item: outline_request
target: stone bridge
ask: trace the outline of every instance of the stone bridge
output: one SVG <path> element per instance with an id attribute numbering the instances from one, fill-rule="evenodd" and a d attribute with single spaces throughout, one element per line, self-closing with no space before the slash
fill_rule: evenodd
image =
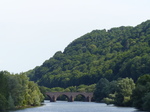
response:
<path id="1" fill-rule="evenodd" d="M 69 102 L 73 102 L 75 97 L 78 95 L 81 95 L 85 97 L 85 101 L 87 102 L 91 102 L 92 96 L 93 98 L 93 93 L 79 92 L 47 92 L 46 94 L 50 99 L 51 102 L 56 102 L 57 98 L 61 95 L 63 95 L 67 97 L 68 101 Z"/>

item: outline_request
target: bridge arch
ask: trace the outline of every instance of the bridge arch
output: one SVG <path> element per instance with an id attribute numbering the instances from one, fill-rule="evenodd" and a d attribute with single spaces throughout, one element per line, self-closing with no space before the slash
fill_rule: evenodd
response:
<path id="1" fill-rule="evenodd" d="M 77 94 L 74 99 L 77 101 L 86 101 L 86 96 L 82 94 Z"/>
<path id="2" fill-rule="evenodd" d="M 73 102 L 76 96 L 81 95 L 85 97 L 85 101 L 90 102 L 91 102 L 92 96 L 93 98 L 93 93 L 77 92 L 47 92 L 46 94 L 50 99 L 51 102 L 56 102 L 57 98 L 61 95 L 65 95 L 67 98 L 69 102 Z"/>
<path id="3" fill-rule="evenodd" d="M 68 101 L 69 101 L 69 97 L 65 94 L 61 94 L 57 96 L 56 100 L 59 100 L 57 99 L 64 96 L 67 100 Z"/>

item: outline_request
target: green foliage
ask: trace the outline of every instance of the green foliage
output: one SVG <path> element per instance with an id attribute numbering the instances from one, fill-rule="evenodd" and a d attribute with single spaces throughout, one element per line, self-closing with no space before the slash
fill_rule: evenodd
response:
<path id="1" fill-rule="evenodd" d="M 47 95 L 44 93 L 49 92 L 51 91 L 50 88 L 48 88 L 43 86 L 39 86 L 39 88 L 45 99 L 49 99 Z"/>
<path id="2" fill-rule="evenodd" d="M 120 106 L 131 106 L 132 105 L 131 101 L 131 97 L 132 93 L 135 88 L 135 84 L 133 80 L 130 78 L 123 78 L 125 79 L 121 79 L 117 81 L 117 86 L 115 94 L 116 96 L 115 97 L 114 104 Z"/>
<path id="3" fill-rule="evenodd" d="M 53 57 L 46 61 L 40 66 L 34 69 L 27 72 L 27 73 L 31 80 L 37 82 L 39 85 L 51 88 L 55 87 L 59 87 L 66 88 L 72 86 L 78 86 L 82 84 L 86 85 L 90 85 L 98 82 L 101 78 L 105 78 L 109 80 L 109 81 L 116 80 L 120 77 L 122 78 L 129 77 L 136 81 L 139 76 L 150 73 L 150 68 L 149 70 L 150 62 L 150 56 L 149 58 L 150 52 L 150 22 L 149 20 L 135 27 L 123 27 L 113 28 L 107 31 L 105 30 L 95 30 L 80 37 L 72 42 L 65 48 L 64 52 L 59 51 L 55 53 Z"/>
<path id="4" fill-rule="evenodd" d="M 94 92 L 94 96 L 97 102 L 100 102 L 103 98 L 107 97 L 107 96 L 109 92 L 109 81 L 106 79 L 102 79 L 104 78 L 100 79 L 98 83 L 96 84 L 96 88 Z"/>
<path id="5" fill-rule="evenodd" d="M 8 92 L 8 88 L 7 79 L 7 75 L 6 77 L 7 73 L 8 72 L 0 72 L 0 110 L 4 110 L 7 109 L 8 103 L 7 101 L 9 93 Z"/>
<path id="6" fill-rule="evenodd" d="M 8 93 L 8 89 L 7 78 L 8 72 L 4 71 L 5 72 L 0 72 L 0 94 L 4 96 L 6 98 L 8 98 L 9 94 Z"/>
<path id="7" fill-rule="evenodd" d="M 0 110 L 5 110 L 7 107 L 7 100 L 4 95 L 0 94 Z"/>
<path id="8" fill-rule="evenodd" d="M 9 108 L 7 109 L 15 109 L 14 99 L 12 97 L 10 93 L 8 100 L 8 106 Z"/>
<path id="9" fill-rule="evenodd" d="M 27 106 L 31 106 L 40 105 L 41 101 L 43 101 L 44 98 L 38 87 L 38 85 L 33 82 L 29 81 L 29 78 L 24 73 L 18 74 L 10 74 L 9 72 L 3 71 L 5 72 L 0 72 L 0 104 L 0 110 L 11 109 L 19 108 L 22 107 Z"/>
<path id="10" fill-rule="evenodd" d="M 127 78 L 119 79 L 116 81 L 112 81 L 110 82 L 106 79 L 102 79 L 104 78 L 100 79 L 96 86 L 96 88 L 94 92 L 94 96 L 96 100 L 96 101 L 100 102 L 101 101 L 105 102 L 107 104 L 114 104 L 118 106 L 130 106 L 132 105 L 131 98 L 132 93 L 135 88 L 135 86 L 134 82 L 131 78 Z"/>
<path id="11" fill-rule="evenodd" d="M 114 97 L 109 98 L 111 95 L 111 93 L 108 97 L 104 98 L 103 97 L 103 101 L 108 105 L 109 104 L 114 104 L 115 101 L 114 101 L 115 95 L 113 95 Z"/>
<path id="12" fill-rule="evenodd" d="M 142 105 L 142 110 L 150 111 L 150 93 L 147 93 L 142 99 L 142 100 L 144 103 Z"/>
<path id="13" fill-rule="evenodd" d="M 134 106 L 139 109 L 142 110 L 150 111 L 150 106 L 149 108 L 150 102 L 150 75 L 146 74 L 148 75 L 144 75 L 140 77 L 139 77 L 136 83 L 136 87 L 134 91 L 133 92 L 132 98 L 133 100 L 133 106 Z"/>

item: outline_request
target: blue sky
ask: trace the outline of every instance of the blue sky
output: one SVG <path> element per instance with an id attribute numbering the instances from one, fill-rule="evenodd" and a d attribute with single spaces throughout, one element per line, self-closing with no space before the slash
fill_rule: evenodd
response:
<path id="1" fill-rule="evenodd" d="M 150 0 L 1 0 L 0 3 L 0 52 L 1 50 L 0 59 L 0 70 L 6 70 L 12 73 L 18 73 L 27 71 L 34 68 L 34 67 L 39 66 L 46 60 L 53 56 L 57 51 L 63 51 L 66 46 L 75 39 L 93 30 L 98 29 L 109 29 L 114 27 L 125 26 L 135 26 L 149 19 L 150 19 Z"/>

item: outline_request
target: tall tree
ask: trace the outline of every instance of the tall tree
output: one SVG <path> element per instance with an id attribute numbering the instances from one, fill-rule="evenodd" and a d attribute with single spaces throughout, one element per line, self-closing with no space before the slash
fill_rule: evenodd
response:
<path id="1" fill-rule="evenodd" d="M 150 75 L 148 74 L 146 75 L 142 75 L 144 76 L 139 77 L 136 83 L 136 87 L 134 91 L 133 92 L 132 98 L 133 100 L 133 106 L 134 106 L 139 109 L 142 110 L 150 111 L 150 106 L 149 108 L 150 100 Z"/>

